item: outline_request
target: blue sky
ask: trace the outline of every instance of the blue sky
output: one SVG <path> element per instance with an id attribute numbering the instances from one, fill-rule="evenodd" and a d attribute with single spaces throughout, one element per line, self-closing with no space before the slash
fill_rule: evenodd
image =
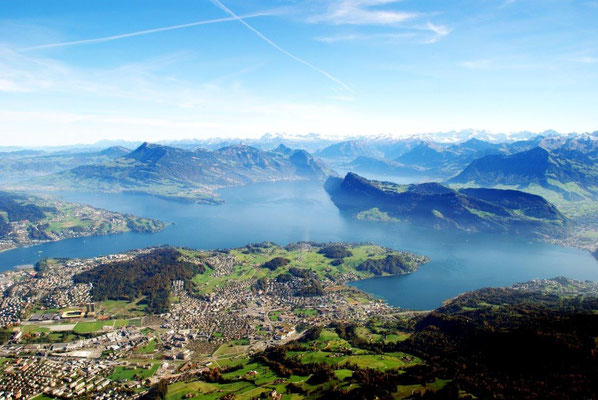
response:
<path id="1" fill-rule="evenodd" d="M 288 0 L 103 1 L 36 0 L 3 2 L 0 11 L 0 133 L 3 145 L 60 144 L 94 142 L 101 139 L 155 140 L 212 137 L 255 137 L 267 133 L 341 135 L 402 135 L 473 128 L 499 132 L 530 130 L 591 131 L 598 129 L 598 0 L 402 0 Z"/>

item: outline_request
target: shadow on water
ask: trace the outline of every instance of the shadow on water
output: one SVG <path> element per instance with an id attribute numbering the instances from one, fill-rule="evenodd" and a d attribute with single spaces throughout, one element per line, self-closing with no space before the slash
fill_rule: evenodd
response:
<path id="1" fill-rule="evenodd" d="M 163 220 L 174 224 L 157 234 L 129 233 L 115 235 L 72 239 L 0 253 L 0 270 L 5 270 L 17 265 L 34 263 L 45 257 L 90 257 L 125 251 L 136 248 L 166 244 L 204 249 L 236 247 L 252 242 L 271 241 L 282 244 L 303 240 L 372 242 L 429 256 L 432 261 L 412 275 L 377 278 L 351 283 L 356 287 L 387 300 L 394 305 L 418 309 L 428 309 L 438 306 L 442 300 L 453 297 L 464 291 L 489 286 L 501 286 L 531 279 L 566 276 L 577 279 L 598 280 L 598 264 L 590 254 L 579 250 L 532 242 L 503 235 L 471 234 L 461 232 L 429 230 L 402 224 L 368 223 L 344 218 L 330 200 L 320 184 L 307 182 L 283 182 L 252 185 L 222 190 L 221 194 L 226 203 L 219 206 L 200 205 L 167 200 L 139 194 L 60 193 L 62 199 L 89 204 L 93 206 Z"/>

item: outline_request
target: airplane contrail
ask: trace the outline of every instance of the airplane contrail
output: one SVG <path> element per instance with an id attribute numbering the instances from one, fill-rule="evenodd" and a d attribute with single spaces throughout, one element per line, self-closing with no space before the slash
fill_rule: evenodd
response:
<path id="1" fill-rule="evenodd" d="M 179 29 L 202 25 L 205 25 L 233 21 L 237 21 L 240 17 L 233 17 L 229 17 L 214 19 L 199 21 L 183 24 L 157 28 L 133 32 L 105 37 L 65 42 L 61 42 L 27 47 L 19 50 L 22 51 L 28 51 L 51 48 L 85 44 L 97 43 L 144 35 L 148 34 Z M 243 18 L 254 18 L 256 17 L 272 15 L 272 13 L 264 12 L 245 15 Z"/>
<path id="2" fill-rule="evenodd" d="M 244 18 L 239 16 L 223 4 L 218 0 L 208 0 L 212 3 L 238 21 L 257 35 L 263 40 L 271 46 L 294 60 L 314 70 L 348 90 L 352 89 L 342 81 L 324 70 L 293 54 L 284 49 L 264 35 L 245 21 Z"/>

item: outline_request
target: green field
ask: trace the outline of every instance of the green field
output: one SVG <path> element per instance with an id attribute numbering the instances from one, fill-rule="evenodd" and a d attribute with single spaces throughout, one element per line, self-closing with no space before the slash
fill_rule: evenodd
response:
<path id="1" fill-rule="evenodd" d="M 209 268 L 203 273 L 195 276 L 192 281 L 195 285 L 195 290 L 200 294 L 209 294 L 216 288 L 226 286 L 232 282 L 247 281 L 263 278 L 274 279 L 279 275 L 286 272 L 291 268 L 296 268 L 312 271 L 320 281 L 327 279 L 335 279 L 346 274 L 351 274 L 360 279 L 374 276 L 371 272 L 358 270 L 358 266 L 367 260 L 380 260 L 389 255 L 403 254 L 373 244 L 347 245 L 352 255 L 338 260 L 340 265 L 331 265 L 332 260 L 319 252 L 317 247 L 308 251 L 301 249 L 288 250 L 282 247 L 273 244 L 260 247 L 257 251 L 248 252 L 243 248 L 230 250 L 229 254 L 234 256 L 236 260 L 233 273 L 229 275 L 218 277 L 213 276 L 214 271 Z M 289 263 L 274 270 L 263 268 L 263 264 L 277 257 L 288 259 Z M 306 316 L 314 316 L 317 310 L 298 310 L 297 315 L 302 313 Z M 197 257 L 202 253 L 186 251 L 186 256 Z M 417 268 L 416 262 L 411 261 L 414 268 Z"/>
<path id="2" fill-rule="evenodd" d="M 293 313 L 298 316 L 310 317 L 314 317 L 318 315 L 318 314 L 317 310 L 309 308 L 303 308 L 301 309 L 297 309 L 293 310 Z"/>
<path id="3" fill-rule="evenodd" d="M 195 394 L 191 399 L 207 399 L 205 400 L 218 399 L 228 393 L 246 393 L 255 389 L 256 387 L 250 383 L 245 382 L 223 385 L 215 383 L 209 383 L 198 381 L 192 382 L 179 382 L 169 386 L 169 390 L 166 399 L 169 400 L 176 400 L 184 398 L 189 393 Z"/>
<path id="4" fill-rule="evenodd" d="M 277 370 L 257 359 L 242 355 L 246 347 L 236 342 L 224 343 L 212 355 L 217 361 L 210 367 L 221 368 L 221 380 L 206 382 L 199 378 L 188 381 L 171 384 L 168 389 L 167 399 L 176 400 L 184 398 L 203 399 L 218 399 L 227 394 L 234 394 L 235 399 L 250 399 L 275 390 L 283 395 L 283 399 L 318 398 L 327 390 L 334 387 L 340 390 L 349 390 L 359 387 L 357 371 L 371 369 L 384 373 L 388 371 L 401 371 L 423 363 L 421 359 L 402 352 L 393 352 L 381 354 L 352 345 L 350 341 L 341 338 L 334 328 L 328 328 L 320 331 L 319 335 L 314 339 L 307 341 L 292 342 L 282 347 L 285 351 L 287 359 L 299 361 L 310 368 L 314 365 L 328 365 L 332 371 L 332 375 L 321 383 L 313 379 L 311 374 L 301 374 L 281 375 Z M 376 324 L 375 331 L 365 327 L 360 327 L 356 329 L 358 339 L 367 337 L 381 341 L 396 342 L 402 339 L 405 334 L 381 324 Z M 448 381 L 437 380 L 414 385 L 398 386 L 394 389 L 396 398 L 404 398 L 412 395 L 414 391 L 423 392 L 440 390 Z M 302 395 L 292 392 L 296 390 L 304 391 Z M 229 372 L 226 368 L 232 368 Z"/>
<path id="5" fill-rule="evenodd" d="M 279 318 L 282 313 L 282 311 L 272 311 L 274 312 L 270 312 L 268 316 L 271 321 L 279 321 Z"/>
<path id="6" fill-rule="evenodd" d="M 141 379 L 145 379 L 153 376 L 160 367 L 162 363 L 158 362 L 154 362 L 150 368 L 143 368 L 139 366 L 119 366 L 115 368 L 113 372 L 108 378 L 114 381 L 125 380 Z"/>
<path id="7" fill-rule="evenodd" d="M 139 304 L 144 298 L 140 298 L 133 302 L 130 302 L 122 300 L 105 300 L 96 304 L 100 312 L 106 315 L 109 315 L 114 318 L 128 318 L 141 316 L 145 314 L 145 308 L 147 308 L 147 304 Z"/>
<path id="8" fill-rule="evenodd" d="M 213 354 L 213 356 L 218 357 L 228 356 L 235 355 L 244 354 L 248 346 L 242 345 L 236 345 L 234 341 L 228 343 L 222 344 Z"/>
<path id="9" fill-rule="evenodd" d="M 46 327 L 38 325 L 24 325 L 20 328 L 23 333 L 32 333 L 30 332 L 39 333 L 45 333 L 50 331 L 50 329 Z"/>
<path id="10" fill-rule="evenodd" d="M 144 346 L 143 346 L 136 351 L 138 353 L 145 354 L 149 354 L 153 353 L 156 349 L 156 343 L 154 339 L 152 339 Z"/>
<path id="11" fill-rule="evenodd" d="M 73 330 L 76 333 L 82 334 L 89 333 L 93 333 L 102 330 L 104 326 L 114 326 L 115 320 L 106 320 L 104 321 L 82 322 L 78 322 L 75 326 Z"/>

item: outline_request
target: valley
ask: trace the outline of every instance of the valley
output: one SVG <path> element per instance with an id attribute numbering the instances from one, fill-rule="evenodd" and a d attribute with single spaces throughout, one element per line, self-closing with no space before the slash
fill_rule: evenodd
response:
<path id="1" fill-rule="evenodd" d="M 564 136 L 551 133 L 522 136 L 519 140 L 489 141 L 468 134 L 461 142 L 432 140 L 428 137 L 357 139 L 331 143 L 316 136 L 303 139 L 300 143 L 313 151 L 313 155 L 303 150 L 295 150 L 284 145 L 282 139 L 270 137 L 249 141 L 251 146 L 223 141 L 199 141 L 179 147 L 145 143 L 132 151 L 119 147 L 111 147 L 102 151 L 45 153 L 41 152 L 8 152 L 7 162 L 16 165 L 32 166 L 40 176 L 11 183 L 8 187 L 29 190 L 50 190 L 56 192 L 73 190 L 94 192 L 151 194 L 162 198 L 220 205 L 223 200 L 217 193 L 221 188 L 263 182 L 299 181 L 304 180 L 322 182 L 337 175 L 332 168 L 371 180 L 396 181 L 407 184 L 436 182 L 459 193 L 461 199 L 469 189 L 468 202 L 478 204 L 461 209 L 449 200 L 443 205 L 437 204 L 426 213 L 437 212 L 424 218 L 421 210 L 403 219 L 444 229 L 453 228 L 477 231 L 516 231 L 562 244 L 595 251 L 597 245 L 598 212 L 594 204 L 598 183 L 595 165 L 598 158 L 598 142 L 592 133 Z M 542 217 L 520 214 L 516 206 L 510 213 L 488 208 L 488 199 L 473 199 L 471 189 L 491 188 L 504 191 L 518 191 L 539 195 L 556 207 L 562 216 Z M 392 221 L 402 220 L 374 202 L 372 206 L 354 212 L 361 220 Z M 478 210 L 480 201 L 487 204 Z"/>
<path id="2" fill-rule="evenodd" d="M 0 182 L 4 184 L 12 184 L 36 177 L 41 176 L 48 175 L 77 167 L 81 165 L 96 163 L 107 162 L 129 153 L 130 150 L 121 146 L 113 146 L 99 150 L 57 151 L 28 150 L 4 152 L 0 152 Z"/>

